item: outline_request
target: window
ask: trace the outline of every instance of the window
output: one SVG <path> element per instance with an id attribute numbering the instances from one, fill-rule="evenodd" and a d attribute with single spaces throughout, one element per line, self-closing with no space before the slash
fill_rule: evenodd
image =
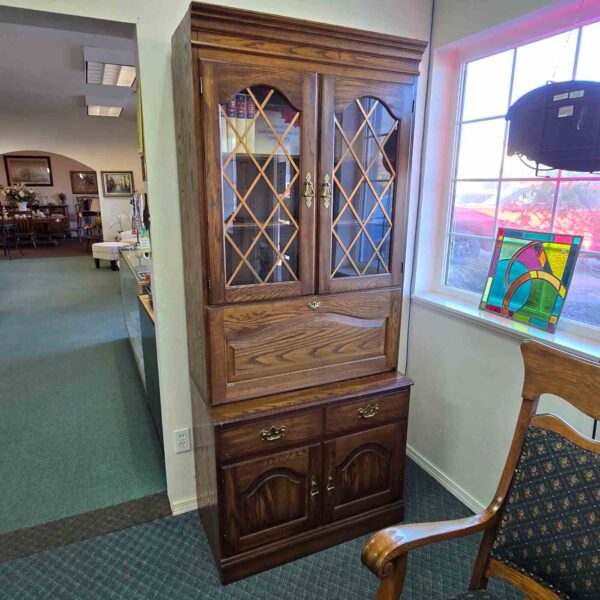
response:
<path id="1" fill-rule="evenodd" d="M 538 176 L 517 157 L 507 157 L 505 152 L 508 128 L 505 116 L 509 106 L 522 95 L 550 80 L 559 81 L 573 78 L 600 81 L 600 21 L 575 30 L 550 37 L 465 64 L 463 96 L 458 131 L 458 148 L 453 182 L 452 213 L 448 234 L 448 249 L 444 283 L 448 286 L 481 294 L 486 277 L 497 227 L 505 227 L 582 234 L 584 241 L 562 317 L 600 328 L 600 173 L 594 175 L 553 170 L 540 172 Z"/>

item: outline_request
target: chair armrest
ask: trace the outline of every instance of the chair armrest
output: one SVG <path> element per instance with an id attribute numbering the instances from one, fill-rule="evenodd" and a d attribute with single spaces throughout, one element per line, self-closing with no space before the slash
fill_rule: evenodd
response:
<path id="1" fill-rule="evenodd" d="M 495 501 L 480 514 L 460 519 L 436 522 L 410 524 L 386 528 L 375 533 L 367 542 L 363 548 L 362 561 L 372 572 L 380 578 L 385 577 L 385 568 L 390 562 L 414 549 L 433 543 L 469 535 L 484 530 L 493 523 L 494 519 L 498 512 L 502 502 Z"/>

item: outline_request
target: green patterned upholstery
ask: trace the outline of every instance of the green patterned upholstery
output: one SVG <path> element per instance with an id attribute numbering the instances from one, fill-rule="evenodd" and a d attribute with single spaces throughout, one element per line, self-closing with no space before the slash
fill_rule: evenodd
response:
<path id="1" fill-rule="evenodd" d="M 467 592 L 458 596 L 453 597 L 451 600 L 497 600 L 497 597 L 492 595 L 488 592 L 484 590 L 474 591 Z"/>
<path id="2" fill-rule="evenodd" d="M 598 600 L 600 596 L 600 455 L 583 449 L 557 433 L 532 426 L 528 430 L 523 449 L 492 550 L 492 557 L 530 576 L 562 597 L 572 600 Z"/>

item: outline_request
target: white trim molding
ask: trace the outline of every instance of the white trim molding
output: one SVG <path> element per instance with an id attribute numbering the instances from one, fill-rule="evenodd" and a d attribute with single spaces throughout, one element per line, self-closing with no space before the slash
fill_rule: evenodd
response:
<path id="1" fill-rule="evenodd" d="M 197 497 L 194 497 L 183 500 L 181 500 L 174 502 L 170 502 L 173 516 L 175 516 L 196 510 L 198 509 L 200 503 Z"/>
<path id="2" fill-rule="evenodd" d="M 457 297 L 452 297 L 446 294 L 434 293 L 422 293 L 412 295 L 412 302 L 426 307 L 433 310 L 438 310 L 459 318 L 465 319 L 499 334 L 521 339 L 528 339 L 532 338 L 587 359 L 595 361 L 600 360 L 600 339 L 596 337 L 585 337 L 561 327 L 554 334 L 480 310 L 475 302 L 467 302 Z M 591 335 L 597 335 L 598 329 L 594 327 L 586 327 Z"/>
<path id="3" fill-rule="evenodd" d="M 472 496 L 421 454 L 411 446 L 407 444 L 407 455 L 420 467 L 424 470 L 449 492 L 466 506 L 474 513 L 480 513 L 487 507 Z"/>

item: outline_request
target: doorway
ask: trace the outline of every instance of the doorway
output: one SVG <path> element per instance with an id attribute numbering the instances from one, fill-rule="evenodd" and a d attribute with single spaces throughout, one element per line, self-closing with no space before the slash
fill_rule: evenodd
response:
<path id="1" fill-rule="evenodd" d="M 0 194 L 4 247 L 0 247 L 0 448 L 0 539 L 15 535 L 65 523 L 79 540 L 83 530 L 102 534 L 110 510 L 112 526 L 125 526 L 169 513 L 164 467 L 152 309 L 148 275 L 152 272 L 148 225 L 143 144 L 139 131 L 141 104 L 137 87 L 134 25 L 0 7 L 0 50 L 3 87 L 0 97 L 0 184 L 6 193 Z M 26 204 L 19 206 L 13 190 L 32 192 Z M 24 545 L 22 555 L 44 548 Z M 7 556 L 0 541 L 0 561 Z M 55 536 L 67 544 L 69 536 Z"/>

